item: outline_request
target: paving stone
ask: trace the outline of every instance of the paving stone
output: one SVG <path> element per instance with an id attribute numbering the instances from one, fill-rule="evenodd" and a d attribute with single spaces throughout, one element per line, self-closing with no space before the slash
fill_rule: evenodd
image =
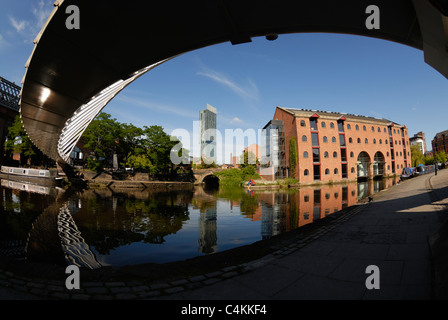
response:
<path id="1" fill-rule="evenodd" d="M 198 275 L 198 276 L 191 277 L 188 279 L 192 282 L 202 281 L 202 280 L 206 279 L 206 277 L 202 275 Z"/>
<path id="2" fill-rule="evenodd" d="M 182 287 L 173 287 L 171 288 L 165 289 L 164 292 L 169 294 L 176 293 L 186 290 Z"/>
<path id="3" fill-rule="evenodd" d="M 129 300 L 136 299 L 137 297 L 137 295 L 129 293 L 120 293 L 115 296 L 116 299 L 121 300 Z"/>

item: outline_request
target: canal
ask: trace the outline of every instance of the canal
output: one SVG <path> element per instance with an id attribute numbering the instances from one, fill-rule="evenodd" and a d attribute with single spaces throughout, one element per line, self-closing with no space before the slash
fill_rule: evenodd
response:
<path id="1" fill-rule="evenodd" d="M 361 199 L 395 184 L 397 179 L 385 179 L 347 184 L 339 184 L 316 187 L 304 187 L 299 189 L 257 190 L 195 187 L 190 190 L 182 190 L 163 192 L 129 189 L 118 190 L 102 189 L 90 189 L 81 191 L 40 186 L 5 180 L 1 180 L 0 195 L 0 255 L 28 260 L 55 263 L 63 265 L 74 264 L 94 268 L 105 266 L 116 267 L 146 263 L 162 263 L 182 260 L 198 256 L 211 254 L 248 244 L 299 228 L 355 204 Z"/>

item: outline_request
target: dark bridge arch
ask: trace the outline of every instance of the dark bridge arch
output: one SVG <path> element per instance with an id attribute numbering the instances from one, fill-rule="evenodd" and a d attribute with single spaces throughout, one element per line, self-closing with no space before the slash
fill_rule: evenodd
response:
<path id="1" fill-rule="evenodd" d="M 202 183 L 208 186 L 215 186 L 219 185 L 219 183 L 220 179 L 215 175 L 214 174 L 210 174 L 205 176 L 202 178 Z"/>
<path id="2" fill-rule="evenodd" d="M 26 67 L 21 96 L 21 115 L 24 127 L 34 143 L 46 154 L 63 165 L 87 126 L 108 102 L 132 81 L 163 62 L 185 52 L 228 41 L 234 44 L 250 42 L 252 37 L 263 36 L 272 39 L 278 34 L 308 32 L 323 32 L 356 34 L 384 39 L 404 44 L 424 51 L 426 62 L 448 78 L 447 30 L 447 2 L 442 0 L 347 0 L 342 3 L 332 0 L 310 1 L 259 1 L 201 0 L 180 2 L 150 1 L 129 2 L 80 0 L 57 0 L 53 11 L 44 28 L 35 39 L 35 47 Z M 370 5 L 376 5 L 380 10 L 380 29 L 366 29 L 366 8 Z M 70 5 L 76 5 L 80 12 L 80 29 L 69 30 L 66 25 Z"/>

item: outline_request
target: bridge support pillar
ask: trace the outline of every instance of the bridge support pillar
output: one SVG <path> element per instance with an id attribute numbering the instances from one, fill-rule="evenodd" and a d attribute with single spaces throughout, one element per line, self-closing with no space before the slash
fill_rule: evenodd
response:
<path id="1" fill-rule="evenodd" d="M 77 175 L 72 166 L 62 161 L 57 161 L 56 164 L 59 174 L 62 171 L 66 176 L 69 181 L 73 184 L 79 186 L 86 186 L 86 182 L 81 178 Z"/>

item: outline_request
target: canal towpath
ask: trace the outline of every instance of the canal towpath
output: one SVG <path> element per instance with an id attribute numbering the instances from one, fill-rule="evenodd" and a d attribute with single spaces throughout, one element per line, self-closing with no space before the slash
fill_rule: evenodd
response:
<path id="1" fill-rule="evenodd" d="M 336 224 L 322 229 L 306 241 L 289 243 L 260 259 L 200 276 L 147 288 L 136 283 L 95 283 L 81 293 L 71 294 L 64 293 L 55 283 L 46 285 L 26 278 L 15 279 L 11 272 L 3 272 L 1 280 L 4 285 L 0 285 L 0 299 L 56 299 L 60 298 L 87 299 L 155 299 L 178 300 L 233 300 L 244 299 L 255 300 L 348 299 L 352 300 L 373 299 L 432 299 L 447 298 L 444 276 L 446 257 L 438 254 L 448 242 L 443 222 L 448 200 L 448 170 L 440 170 L 437 176 L 433 173 L 408 180 L 374 195 L 372 202 L 358 205 Z M 369 275 L 365 270 L 372 265 L 377 266 L 379 271 L 379 289 L 367 289 L 366 280 Z M 16 290 L 19 285 L 30 289 L 26 291 Z"/>

